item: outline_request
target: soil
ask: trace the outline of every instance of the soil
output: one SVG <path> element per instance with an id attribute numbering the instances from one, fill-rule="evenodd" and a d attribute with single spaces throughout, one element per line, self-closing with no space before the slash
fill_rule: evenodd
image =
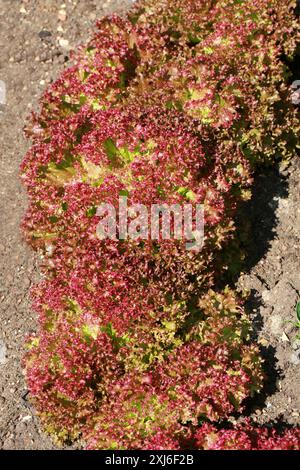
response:
<path id="1" fill-rule="evenodd" d="M 299 231 L 300 227 L 300 195 L 299 191 L 300 161 L 296 155 L 289 165 L 283 163 L 275 168 L 265 170 L 256 176 L 252 199 L 242 210 L 242 214 L 249 219 L 251 238 L 248 242 L 245 267 L 236 284 L 239 290 L 249 290 L 249 299 L 246 304 L 253 326 L 252 339 L 258 342 L 264 361 L 266 383 L 262 395 L 249 403 L 248 412 L 255 421 L 280 428 L 291 425 L 295 426 L 299 425 L 300 409 L 300 340 L 299 329 L 296 325 L 296 304 L 300 299 L 299 253 L 300 249 Z"/>
<path id="2" fill-rule="evenodd" d="M 7 94 L 6 104 L 0 104 L 0 179 L 1 205 L 0 266 L 1 271 L 0 300 L 0 449 L 55 449 L 50 439 L 43 434 L 29 401 L 22 371 L 23 344 L 27 334 L 38 327 L 36 317 L 30 306 L 29 288 L 39 277 L 37 262 L 33 254 L 22 241 L 19 226 L 26 207 L 26 196 L 18 177 L 18 169 L 28 146 L 22 132 L 25 120 L 31 110 L 37 107 L 38 99 L 45 87 L 58 76 L 63 67 L 70 65 L 70 49 L 89 38 L 94 21 L 107 12 L 122 11 L 131 4 L 131 0 L 67 0 L 63 3 L 57 0 L 0 0 L 0 81 L 5 82 Z M 254 325 L 253 337 L 260 344 L 265 361 L 266 386 L 262 395 L 249 403 L 247 411 L 257 422 L 299 424 L 300 408 L 300 382 L 299 378 L 300 342 L 296 340 L 295 307 L 300 292 L 299 263 L 296 256 L 299 252 L 300 204 L 299 184 L 300 176 L 300 166 L 296 156 L 289 166 L 266 170 L 257 176 L 253 199 L 244 210 L 251 223 L 253 239 L 249 244 L 245 270 L 237 281 L 238 289 L 249 289 L 250 295 L 247 305 Z"/>

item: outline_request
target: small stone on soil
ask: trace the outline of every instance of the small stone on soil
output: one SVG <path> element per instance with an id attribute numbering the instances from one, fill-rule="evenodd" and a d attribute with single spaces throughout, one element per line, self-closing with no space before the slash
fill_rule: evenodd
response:
<path id="1" fill-rule="evenodd" d="M 70 48 L 69 41 L 65 39 L 61 38 L 60 40 L 59 38 L 59 45 L 64 49 L 69 50 Z"/>
<path id="2" fill-rule="evenodd" d="M 41 39 L 43 39 L 50 38 L 52 35 L 53 34 L 49 31 L 45 30 L 41 30 L 38 34 Z"/>
<path id="3" fill-rule="evenodd" d="M 290 356 L 290 363 L 292 363 L 294 365 L 299 365 L 300 363 L 300 352 L 293 352 Z"/>
<path id="4" fill-rule="evenodd" d="M 2 340 L 0 340 L 0 365 L 4 365 L 7 361 L 7 350 L 6 346 Z"/>
<path id="5" fill-rule="evenodd" d="M 66 21 L 67 15 L 65 10 L 63 9 L 61 10 L 59 10 L 58 15 L 58 19 L 63 22 Z"/>

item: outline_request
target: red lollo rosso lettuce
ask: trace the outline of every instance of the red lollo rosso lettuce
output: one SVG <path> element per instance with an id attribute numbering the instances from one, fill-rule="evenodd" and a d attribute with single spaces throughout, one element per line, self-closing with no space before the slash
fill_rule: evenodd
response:
<path id="1" fill-rule="evenodd" d="M 299 132 L 299 126 L 285 81 L 287 70 L 280 60 L 283 51 L 291 57 L 295 52 L 299 27 L 293 13 L 294 2 L 273 0 L 266 4 L 261 0 L 246 5 L 244 1 L 220 2 L 189 1 L 183 6 L 176 1 L 154 2 L 150 1 L 136 6 L 134 12 L 125 21 L 115 17 L 98 22 L 98 31 L 90 42 L 77 53 L 75 67 L 67 70 L 43 97 L 41 113 L 34 120 L 28 130 L 36 139 L 49 140 L 68 122 L 67 117 L 72 117 L 85 108 L 92 111 L 110 106 L 121 106 L 127 102 L 155 104 L 169 108 L 175 107 L 195 117 L 205 125 L 219 130 L 219 139 L 232 139 L 253 163 L 262 160 L 270 161 L 281 156 L 287 158 L 293 153 Z"/>
<path id="2" fill-rule="evenodd" d="M 222 294 L 215 294 L 212 290 L 202 299 L 194 313 L 194 328 L 186 321 L 185 306 L 182 302 L 164 309 L 165 318 L 150 324 L 143 315 L 138 323 L 135 317 L 125 325 L 118 318 L 122 316 L 121 305 L 116 311 L 115 325 L 95 312 L 82 310 L 76 302 L 67 298 L 59 304 L 52 294 L 58 294 L 58 288 L 51 294 L 48 290 L 41 299 L 36 298 L 36 306 L 40 313 L 41 335 L 29 339 L 26 360 L 26 372 L 32 396 L 47 431 L 61 440 L 74 439 L 80 435 L 89 444 L 101 448 L 110 448 L 115 441 L 118 448 L 143 448 L 145 439 L 154 436 L 158 429 L 169 429 L 169 425 L 186 433 L 182 426 L 196 425 L 199 419 L 204 417 L 213 421 L 227 417 L 233 412 L 242 409 L 243 400 L 260 389 L 263 378 L 257 348 L 246 344 L 249 333 L 249 323 L 240 303 L 228 289 Z M 131 413 L 135 413 L 135 407 L 137 412 L 129 430 L 125 423 Z M 151 428 L 146 417 L 153 405 L 156 410 L 151 418 Z M 149 429 L 149 435 L 145 436 L 145 428 Z M 136 406 L 134 396 L 140 404 Z M 163 408 L 170 411 L 162 413 Z"/>
<path id="3" fill-rule="evenodd" d="M 175 107 L 195 117 L 206 126 L 219 130 L 219 139 L 233 140 L 253 163 L 262 160 L 270 161 L 281 156 L 287 158 L 293 153 L 299 132 L 299 125 L 285 80 L 288 71 L 279 59 L 284 51 L 291 57 L 295 52 L 299 27 L 293 15 L 293 2 L 270 1 L 267 6 L 263 0 L 246 5 L 244 1 L 216 2 L 210 5 L 203 1 L 189 1 L 179 7 L 177 2 L 149 2 L 135 8 L 135 12 L 125 20 L 114 17 L 98 22 L 98 31 L 90 42 L 77 53 L 75 67 L 67 70 L 43 97 L 41 113 L 35 117 L 28 131 L 35 139 L 42 140 L 57 139 L 57 131 L 62 130 L 72 116 L 84 109 L 93 111 L 111 106 L 120 106 L 129 102 L 155 104 L 169 108 Z M 85 133 L 84 124 L 79 131 Z"/>
<path id="4" fill-rule="evenodd" d="M 300 442 L 300 433 L 299 429 L 293 430 L 288 430 L 278 433 L 273 429 L 262 427 L 258 428 L 254 426 L 247 419 L 242 423 L 237 425 L 235 429 L 219 429 L 210 424 L 205 424 L 199 428 L 194 436 L 196 442 L 195 447 L 199 449 L 210 450 L 299 450 Z"/>
<path id="5" fill-rule="evenodd" d="M 299 26 L 293 14 L 294 2 L 271 2 L 257 1 L 250 4 L 243 1 L 220 2 L 189 1 L 184 6 L 179 2 L 150 2 L 137 6 L 134 18 L 136 26 L 140 24 L 148 25 L 149 21 L 157 25 L 159 37 L 165 37 L 165 52 L 152 59 L 149 73 L 143 62 L 136 68 L 137 77 L 128 85 L 133 87 L 140 100 L 164 103 L 166 107 L 175 107 L 198 119 L 204 124 L 218 130 L 218 136 L 222 141 L 229 139 L 237 144 L 252 164 L 262 161 L 272 162 L 275 158 L 282 157 L 287 158 L 293 154 L 299 133 L 299 123 L 296 110 L 290 100 L 290 92 L 284 83 L 287 73 L 286 68 L 280 60 L 282 51 L 292 57 L 296 49 L 296 39 L 299 35 Z M 169 51 L 171 40 L 176 52 L 172 55 Z"/>
<path id="6" fill-rule="evenodd" d="M 108 283 L 107 290 L 111 286 L 110 274 L 116 280 L 122 278 L 122 282 L 144 290 L 146 281 L 148 295 L 152 297 L 157 295 L 183 297 L 213 284 L 215 254 L 232 238 L 235 229 L 233 219 L 238 201 L 248 197 L 247 189 L 251 181 L 249 164 L 238 150 L 228 145 L 224 148 L 210 140 L 209 149 L 205 145 L 205 135 L 194 130 L 192 120 L 185 121 L 181 113 L 173 110 L 163 113 L 158 108 L 148 108 L 146 117 L 141 116 L 141 111 L 137 107 L 122 112 L 116 109 L 96 112 L 90 119 L 92 128 L 73 149 L 72 154 L 59 153 L 63 160 L 53 161 L 50 144 L 38 144 L 39 154 L 34 147 L 25 160 L 23 178 L 32 201 L 23 224 L 27 239 L 32 245 L 43 249 L 45 256 L 45 272 L 71 284 L 73 279 L 82 279 L 87 286 L 90 303 L 98 300 L 90 289 Z M 129 205 L 134 203 L 145 204 L 150 214 L 151 204 L 175 204 L 198 203 L 204 205 L 205 240 L 201 252 L 187 250 L 185 240 L 151 240 L 149 231 L 147 239 L 125 240 L 121 243 L 113 240 L 99 240 L 95 230 L 100 219 L 96 214 L 96 207 L 105 202 L 118 207 L 120 195 L 127 195 Z"/>
<path id="7" fill-rule="evenodd" d="M 43 96 L 39 113 L 33 115 L 25 130 L 34 142 L 21 167 L 22 177 L 29 196 L 29 206 L 23 222 L 24 238 L 43 256 L 42 271 L 45 279 L 33 288 L 33 305 L 39 316 L 39 332 L 28 339 L 24 362 L 29 390 L 45 429 L 58 443 L 77 441 L 89 449 L 272 448 L 299 448 L 299 431 L 292 430 L 281 436 L 267 430 L 257 431 L 250 425 L 221 430 L 219 426 L 233 414 L 242 413 L 245 401 L 261 389 L 263 381 L 262 364 L 257 347 L 249 343 L 250 325 L 241 302 L 231 289 L 218 290 L 220 274 L 230 267 L 221 260 L 236 232 L 234 220 L 239 203 L 248 198 L 255 168 L 262 161 L 272 162 L 278 157 L 288 158 L 295 150 L 299 125 L 285 84 L 286 72 L 280 60 L 282 52 L 292 57 L 295 51 L 297 27 L 293 17 L 292 2 L 234 0 L 229 2 L 190 0 L 182 4 L 176 0 L 145 1 L 138 3 L 125 19 L 115 16 L 98 21 L 95 37 L 75 54 L 75 65 L 64 72 Z M 200 203 L 204 205 L 205 238 L 201 251 L 187 251 L 186 240 L 143 239 L 101 240 L 97 234 L 97 207 L 104 202 L 118 206 L 120 196 L 128 197 L 128 204 L 173 204 Z"/>

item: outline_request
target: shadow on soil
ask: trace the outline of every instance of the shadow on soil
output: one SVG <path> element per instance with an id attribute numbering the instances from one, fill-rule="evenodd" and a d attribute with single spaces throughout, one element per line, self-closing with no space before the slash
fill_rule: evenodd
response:
<path id="1" fill-rule="evenodd" d="M 254 266 L 266 255 L 270 246 L 270 242 L 275 238 L 277 222 L 276 211 L 279 199 L 288 197 L 288 184 L 287 177 L 280 175 L 278 165 L 274 168 L 266 168 L 255 175 L 255 182 L 252 189 L 252 196 L 251 200 L 243 203 L 239 210 L 236 220 L 238 230 L 241 234 L 238 248 L 241 252 L 237 253 L 238 258 L 244 253 L 244 260 L 237 259 L 236 268 L 236 272 L 233 273 L 224 281 L 232 286 L 237 282 L 241 269 L 248 274 Z M 275 352 L 275 348 L 271 346 L 266 347 L 260 346 L 261 354 L 264 361 L 264 371 L 266 378 L 264 387 L 260 394 L 254 398 L 246 400 L 246 407 L 243 416 L 250 416 L 254 409 L 260 409 L 264 407 L 267 398 L 277 390 L 277 382 L 283 372 L 276 366 Z M 253 330 L 251 341 L 257 342 L 259 332 L 260 332 L 263 326 L 263 319 L 259 312 L 262 305 L 261 299 L 257 291 L 251 290 L 245 305 L 246 311 L 250 313 L 256 310 L 257 314 L 253 320 Z M 280 430 L 289 426 L 279 420 L 275 423 L 267 424 Z"/>

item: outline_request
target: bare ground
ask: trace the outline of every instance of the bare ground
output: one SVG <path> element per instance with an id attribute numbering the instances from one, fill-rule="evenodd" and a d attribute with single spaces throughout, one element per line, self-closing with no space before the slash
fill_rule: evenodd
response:
<path id="1" fill-rule="evenodd" d="M 57 0 L 0 0 L 0 80 L 5 82 L 7 89 L 7 104 L 0 106 L 0 179 L 1 203 L 0 268 L 1 272 L 0 299 L 0 449 L 54 449 L 52 443 L 42 432 L 28 400 L 21 364 L 24 340 L 28 332 L 36 328 L 36 318 L 30 307 L 29 288 L 38 277 L 37 264 L 32 254 L 22 241 L 18 226 L 26 206 L 26 197 L 18 178 L 18 169 L 28 145 L 22 134 L 25 119 L 35 106 L 43 90 L 69 62 L 69 49 L 89 37 L 94 20 L 107 12 L 125 9 L 132 1 L 65 0 L 65 5 Z M 300 166 L 296 157 L 289 167 L 267 170 L 257 176 L 254 198 L 244 212 L 251 222 L 253 238 L 249 243 L 245 271 L 237 282 L 238 288 L 250 290 L 248 306 L 254 325 L 253 337 L 259 341 L 266 363 L 266 387 L 260 398 L 250 402 L 247 410 L 258 422 L 299 424 L 300 396 L 299 366 L 300 362 L 300 342 L 295 340 L 295 305 L 300 292 L 299 265 L 299 230 L 300 226 L 299 201 Z"/>

